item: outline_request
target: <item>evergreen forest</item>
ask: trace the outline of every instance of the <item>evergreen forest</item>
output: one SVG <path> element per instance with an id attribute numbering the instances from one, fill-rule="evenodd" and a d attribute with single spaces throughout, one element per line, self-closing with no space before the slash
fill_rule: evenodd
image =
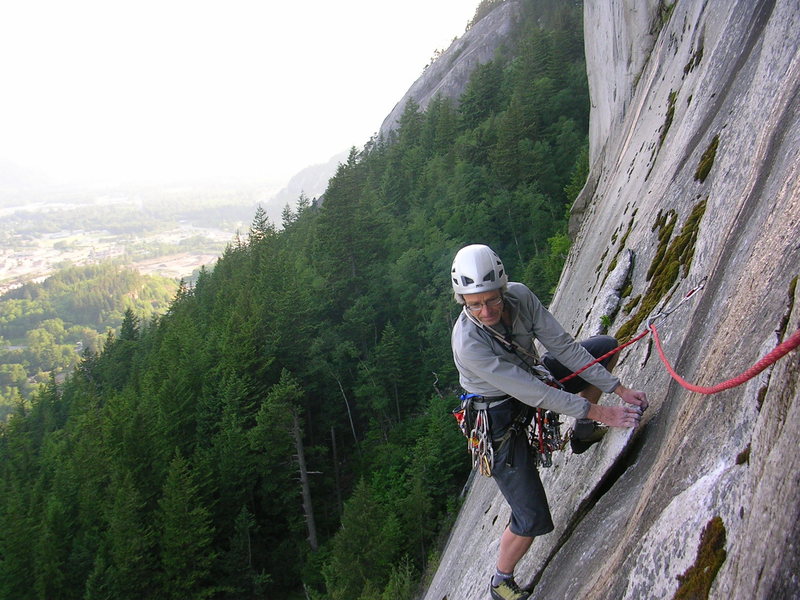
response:
<path id="1" fill-rule="evenodd" d="M 582 5 L 551 0 L 525 0 L 515 34 L 493 61 L 477 67 L 459 100 L 436 98 L 424 110 L 409 101 L 397 129 L 387 138 L 374 138 L 340 165 L 321 199 L 301 198 L 273 224 L 259 207 L 249 229 L 231 243 L 212 270 L 202 270 L 194 285 L 180 285 L 164 314 L 153 318 L 127 309 L 120 329 L 96 352 L 88 352 L 63 384 L 51 381 L 34 395 L 29 406 L 20 403 L 0 432 L 0 597 L 19 600 L 177 599 L 412 600 L 423 588 L 454 519 L 470 467 L 464 441 L 451 415 L 458 390 L 449 344 L 450 329 L 460 309 L 452 297 L 448 274 L 455 251 L 466 243 L 487 243 L 498 251 L 513 279 L 526 283 L 548 303 L 569 247 L 565 217 L 587 174 L 588 89 L 583 54 Z M 482 2 L 477 16 L 500 2 Z"/>

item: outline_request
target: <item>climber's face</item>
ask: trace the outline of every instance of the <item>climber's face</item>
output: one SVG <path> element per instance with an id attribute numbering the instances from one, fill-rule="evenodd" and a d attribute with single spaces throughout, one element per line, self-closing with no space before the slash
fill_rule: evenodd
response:
<path id="1" fill-rule="evenodd" d="M 483 324 L 489 326 L 497 325 L 500 321 L 502 316 L 504 306 L 502 296 L 499 290 L 492 290 L 486 292 L 474 294 L 466 294 L 463 296 L 466 308 Z"/>

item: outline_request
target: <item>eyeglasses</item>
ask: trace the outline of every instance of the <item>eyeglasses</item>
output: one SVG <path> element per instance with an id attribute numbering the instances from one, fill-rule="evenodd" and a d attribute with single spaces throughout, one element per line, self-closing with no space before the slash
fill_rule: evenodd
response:
<path id="1" fill-rule="evenodd" d="M 503 299 L 502 295 L 483 302 L 468 303 L 465 305 L 468 310 L 473 313 L 477 313 L 481 311 L 484 307 L 493 308 L 499 307 L 503 303 Z"/>

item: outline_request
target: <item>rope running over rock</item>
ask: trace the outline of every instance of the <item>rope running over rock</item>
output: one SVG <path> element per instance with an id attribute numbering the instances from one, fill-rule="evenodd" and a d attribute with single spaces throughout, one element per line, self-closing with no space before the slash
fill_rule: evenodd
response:
<path id="1" fill-rule="evenodd" d="M 688 300 L 698 291 L 704 287 L 705 279 L 703 279 L 700 284 L 688 292 L 678 304 L 671 309 L 662 311 L 648 321 L 647 328 L 639 334 L 624 344 L 617 347 L 558 381 L 562 384 L 583 372 L 587 369 L 640 340 L 652 332 L 653 338 L 660 358 L 669 374 L 683 387 L 691 391 L 703 394 L 714 394 L 740 385 L 753 378 L 787 354 L 800 346 L 800 328 L 787 339 L 744 372 L 728 380 L 709 387 L 694 385 L 681 378 L 671 365 L 665 354 L 656 328 L 653 321 L 667 316 Z"/>
<path id="2" fill-rule="evenodd" d="M 689 383 L 677 374 L 669 362 L 663 350 L 655 325 L 650 324 L 650 328 L 660 357 L 670 375 L 682 386 L 688 390 L 703 394 L 714 394 L 738 386 L 755 377 L 762 371 L 793 350 L 800 346 L 800 329 L 794 332 L 788 339 L 783 342 L 748 369 L 739 375 L 716 385 L 708 387 L 700 386 Z"/>

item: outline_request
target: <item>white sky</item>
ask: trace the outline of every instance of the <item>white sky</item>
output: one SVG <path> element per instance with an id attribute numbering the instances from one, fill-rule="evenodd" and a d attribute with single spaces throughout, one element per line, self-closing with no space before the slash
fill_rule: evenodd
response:
<path id="1" fill-rule="evenodd" d="M 27 168 L 37 168 L 56 178 L 90 182 L 130 182 L 215 177 L 243 177 L 282 181 L 308 165 L 324 162 L 342 150 L 365 143 L 438 49 L 445 49 L 455 37 L 462 35 L 480 0 L 6 0 L 0 10 L 0 158 Z"/>

